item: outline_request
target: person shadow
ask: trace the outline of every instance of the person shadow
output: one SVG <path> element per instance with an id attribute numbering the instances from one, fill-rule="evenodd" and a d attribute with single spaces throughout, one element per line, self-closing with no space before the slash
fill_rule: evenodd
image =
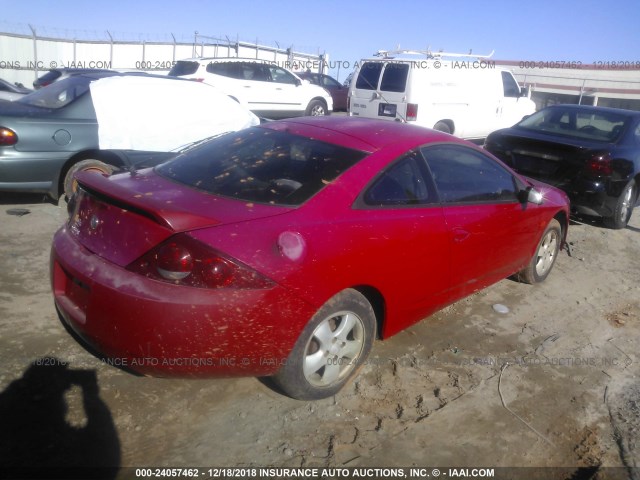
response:
<path id="1" fill-rule="evenodd" d="M 36 359 L 20 378 L 12 382 L 0 395 L 0 478 L 87 478 L 114 479 L 118 473 L 121 459 L 120 443 L 110 411 L 99 395 L 99 388 L 95 370 L 70 369 L 66 363 L 53 356 Z M 80 400 L 74 403 L 74 411 L 70 412 L 67 397 L 74 392 Z"/>

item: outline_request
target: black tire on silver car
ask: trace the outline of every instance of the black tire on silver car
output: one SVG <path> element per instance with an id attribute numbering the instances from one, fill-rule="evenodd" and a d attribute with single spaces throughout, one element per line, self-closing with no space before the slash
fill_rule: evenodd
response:
<path id="1" fill-rule="evenodd" d="M 552 219 L 545 230 L 533 256 L 527 267 L 520 271 L 517 276 L 520 281 L 531 284 L 538 283 L 544 281 L 552 269 L 558 255 L 562 237 L 562 232 L 560 224 L 556 219 Z"/>
<path id="2" fill-rule="evenodd" d="M 76 163 L 70 167 L 65 176 L 63 187 L 65 196 L 69 199 L 77 189 L 77 181 L 73 178 L 75 173 L 82 171 L 91 171 L 105 175 L 111 175 L 116 167 L 96 159 L 86 159 Z"/>
<path id="3" fill-rule="evenodd" d="M 317 400 L 335 395 L 355 373 L 366 359 L 371 349 L 376 330 L 376 318 L 372 306 L 361 293 L 353 289 L 346 289 L 333 297 L 323 305 L 304 328 L 285 364 L 273 378 L 274 382 L 290 397 L 302 400 Z"/>
<path id="4" fill-rule="evenodd" d="M 308 116 L 323 116 L 328 115 L 328 110 L 326 104 L 320 100 L 315 99 L 310 101 L 305 113 Z"/>
<path id="5" fill-rule="evenodd" d="M 637 199 L 637 186 L 633 178 L 625 187 L 618 198 L 615 206 L 613 216 L 604 218 L 603 222 L 608 228 L 615 229 L 621 229 L 626 227 L 629 221 Z"/>

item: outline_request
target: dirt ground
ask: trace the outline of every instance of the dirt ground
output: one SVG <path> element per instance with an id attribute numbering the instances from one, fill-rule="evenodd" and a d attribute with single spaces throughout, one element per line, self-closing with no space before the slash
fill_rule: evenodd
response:
<path id="1" fill-rule="evenodd" d="M 454 305 L 383 342 L 376 342 L 369 360 L 355 381 L 333 398 L 315 402 L 301 402 L 279 395 L 266 381 L 253 378 L 193 380 L 136 377 L 104 363 L 86 351 L 64 329 L 57 316 L 50 293 L 48 263 L 51 236 L 67 216 L 64 208 L 41 202 L 39 196 L 0 196 L 0 424 L 0 465 L 100 464 L 105 466 L 238 467 L 567 467 L 567 471 L 549 470 L 546 478 L 639 478 L 640 383 L 638 353 L 640 337 L 640 211 L 636 212 L 627 230 L 615 231 L 575 221 L 568 232 L 572 255 L 562 252 L 550 277 L 541 285 L 532 286 L 505 280 Z M 16 207 L 30 210 L 23 217 L 6 213 Z M 494 304 L 507 305 L 509 313 L 497 313 Z M 127 476 L 124 469 L 111 475 Z"/>

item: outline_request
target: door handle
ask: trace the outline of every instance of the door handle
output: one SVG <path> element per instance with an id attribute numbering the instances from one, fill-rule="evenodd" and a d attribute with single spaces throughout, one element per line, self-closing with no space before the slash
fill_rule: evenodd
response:
<path id="1" fill-rule="evenodd" d="M 470 236 L 470 232 L 460 228 L 455 228 L 453 231 L 453 235 L 454 241 L 459 243 L 464 241 Z"/>

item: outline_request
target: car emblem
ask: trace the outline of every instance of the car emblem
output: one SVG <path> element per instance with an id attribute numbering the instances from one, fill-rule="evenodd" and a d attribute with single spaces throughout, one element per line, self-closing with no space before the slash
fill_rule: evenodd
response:
<path id="1" fill-rule="evenodd" d="M 100 224 L 101 223 L 100 220 L 97 215 L 93 215 L 90 220 L 90 227 L 92 230 L 96 230 Z"/>

